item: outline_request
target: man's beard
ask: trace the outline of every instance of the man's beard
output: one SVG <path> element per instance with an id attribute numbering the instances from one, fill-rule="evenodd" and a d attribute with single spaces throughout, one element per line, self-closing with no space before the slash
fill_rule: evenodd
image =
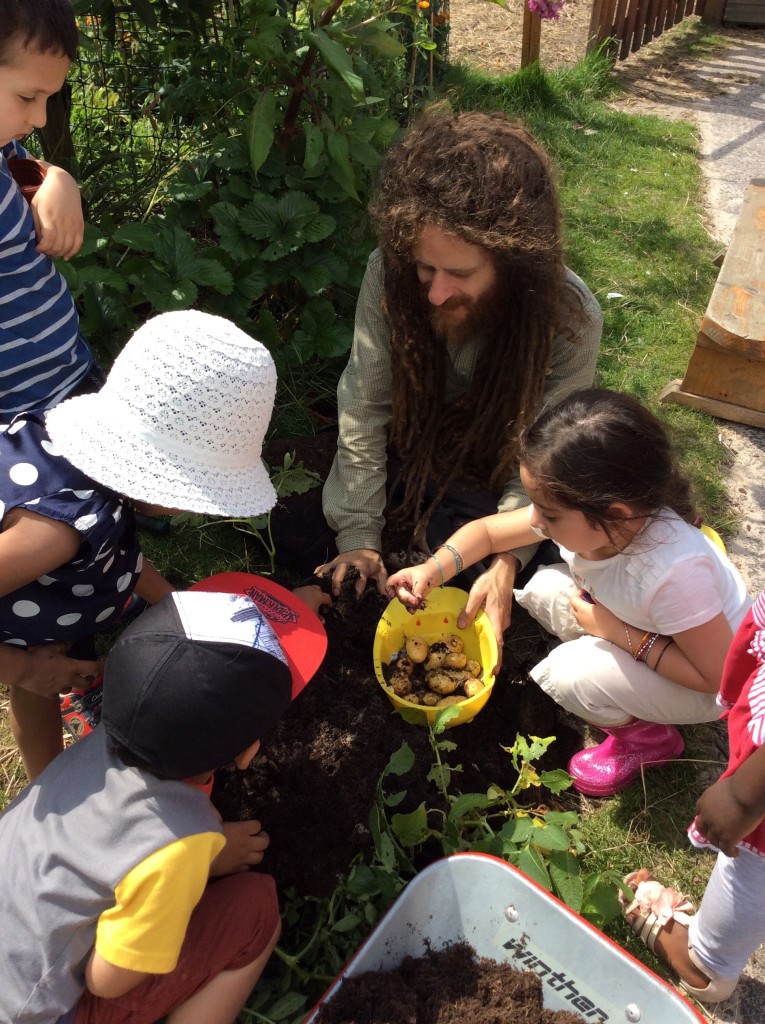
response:
<path id="1" fill-rule="evenodd" d="M 460 296 L 449 299 L 441 305 L 430 309 L 430 320 L 435 336 L 447 342 L 459 344 L 473 338 L 479 338 L 495 327 L 501 315 L 503 305 L 502 288 L 498 278 L 488 290 L 476 298 Z M 465 310 L 457 319 L 452 315 L 458 310 Z"/>

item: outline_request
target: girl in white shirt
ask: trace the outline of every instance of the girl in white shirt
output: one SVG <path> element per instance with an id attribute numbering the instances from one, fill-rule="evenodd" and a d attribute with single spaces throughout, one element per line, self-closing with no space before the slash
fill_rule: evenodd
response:
<path id="1" fill-rule="evenodd" d="M 388 579 L 388 592 L 413 610 L 422 606 L 428 593 L 474 562 L 545 536 L 558 544 L 563 563 L 541 567 L 516 598 L 547 630 L 564 641 L 531 671 L 532 678 L 560 705 L 606 733 L 604 742 L 575 754 L 567 767 L 577 789 L 591 796 L 609 796 L 627 786 L 643 768 L 664 765 L 684 751 L 677 725 L 715 720 L 723 664 L 733 635 L 752 603 L 740 575 L 716 542 L 695 526 L 687 479 L 678 470 L 663 423 L 631 396 L 599 389 L 579 390 L 540 417 L 526 433 L 520 448 L 520 473 L 531 507 L 485 517 L 463 526 L 423 564 L 403 569 Z M 467 625 L 469 616 L 463 612 L 460 627 Z"/>

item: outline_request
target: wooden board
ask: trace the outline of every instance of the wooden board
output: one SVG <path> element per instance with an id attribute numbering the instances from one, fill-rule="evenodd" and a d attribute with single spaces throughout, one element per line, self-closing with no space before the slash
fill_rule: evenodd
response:
<path id="1" fill-rule="evenodd" d="M 684 378 L 667 386 L 660 396 L 661 401 L 673 402 L 704 410 L 719 417 L 757 426 L 765 426 L 765 179 L 753 179 L 747 188 L 731 242 L 726 252 L 707 309 L 699 327 L 695 345 Z"/>

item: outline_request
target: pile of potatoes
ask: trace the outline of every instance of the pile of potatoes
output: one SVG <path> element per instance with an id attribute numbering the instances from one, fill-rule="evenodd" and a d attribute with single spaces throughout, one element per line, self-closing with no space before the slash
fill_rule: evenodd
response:
<path id="1" fill-rule="evenodd" d="M 481 677 L 482 667 L 479 662 L 466 656 L 462 639 L 456 635 L 448 635 L 430 644 L 420 637 L 407 637 L 404 646 L 393 655 L 385 673 L 387 683 L 396 696 L 411 703 L 432 707 L 442 707 L 458 703 L 479 693 L 485 687 Z"/>

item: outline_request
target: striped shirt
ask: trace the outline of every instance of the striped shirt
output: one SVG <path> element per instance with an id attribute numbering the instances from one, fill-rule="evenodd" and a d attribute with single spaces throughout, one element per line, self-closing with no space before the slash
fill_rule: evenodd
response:
<path id="1" fill-rule="evenodd" d="M 351 357 L 338 385 L 338 451 L 323 490 L 323 510 L 328 523 L 336 534 L 339 553 L 361 548 L 380 551 L 386 501 L 387 461 L 387 434 L 391 413 L 391 360 L 388 322 L 383 311 L 383 262 L 379 248 L 371 254 L 358 299 Z M 572 391 L 592 385 L 603 325 L 601 309 L 589 289 L 570 269 L 565 272 L 569 303 L 578 314 L 554 342 L 551 361 L 539 412 L 558 403 Z M 468 388 L 482 349 L 479 339 L 448 345 L 445 400 L 449 403 Z M 505 485 L 497 510 L 505 511 L 530 504 L 516 471 Z M 535 545 L 514 552 L 524 567 L 536 549 Z"/>
<path id="2" fill-rule="evenodd" d="M 79 321 L 72 297 L 65 281 L 50 257 L 36 251 L 35 225 L 28 206 L 10 173 L 7 159 L 14 156 L 29 157 L 27 151 L 18 143 L 12 142 L 0 148 L 0 423 L 8 423 L 18 412 L 49 409 L 68 394 L 85 376 L 93 360 L 88 345 L 79 332 Z"/>

